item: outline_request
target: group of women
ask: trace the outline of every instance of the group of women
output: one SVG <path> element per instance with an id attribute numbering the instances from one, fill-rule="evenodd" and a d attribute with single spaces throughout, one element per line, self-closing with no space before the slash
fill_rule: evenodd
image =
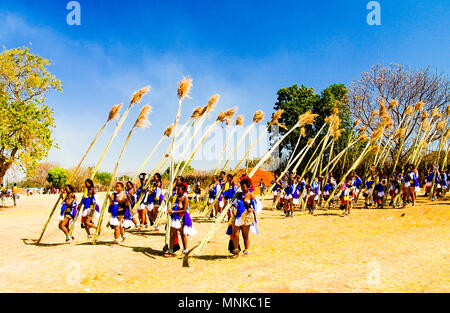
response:
<path id="1" fill-rule="evenodd" d="M 188 243 L 187 236 L 192 236 L 197 233 L 191 218 L 187 184 L 181 176 L 177 177 L 171 196 L 164 202 L 165 197 L 160 174 L 157 173 L 151 177 L 151 181 L 147 181 L 144 174 L 140 174 L 140 185 L 137 189 L 131 181 L 115 183 L 114 192 L 107 194 L 109 205 L 108 212 L 110 216 L 108 224 L 114 231 L 114 238 L 113 245 L 117 245 L 127 239 L 126 230 L 134 226 L 138 229 L 145 229 L 151 226 L 155 226 L 155 230 L 159 230 L 159 225 L 155 225 L 160 208 L 168 207 L 167 212 L 170 216 L 170 242 L 164 252 L 164 257 L 172 257 L 180 249 L 179 240 L 180 236 L 183 247 L 183 254 L 188 253 Z M 241 177 L 240 182 L 236 183 L 233 175 L 222 172 L 220 176 L 214 176 L 209 191 L 208 205 L 212 206 L 211 215 L 217 217 L 228 204 L 232 200 L 231 209 L 227 211 L 228 223 L 227 235 L 230 235 L 229 250 L 236 258 L 240 253 L 239 237 L 242 233 L 244 244 L 243 255 L 248 255 L 250 244 L 249 235 L 251 231 L 258 233 L 256 213 L 262 211 L 262 204 L 253 194 L 254 188 L 251 179 L 245 176 Z M 96 190 L 92 180 L 88 179 L 85 182 L 85 190 L 79 205 L 72 185 L 66 185 L 61 194 L 62 202 L 59 227 L 66 236 L 66 242 L 70 243 L 75 239 L 70 234 L 70 228 L 77 216 L 81 213 L 81 227 L 85 229 L 88 239 L 92 238 L 91 229 L 98 230 L 93 220 L 99 217 L 100 211 L 96 196 Z"/>
<path id="2" fill-rule="evenodd" d="M 304 177 L 291 173 L 286 173 L 283 178 L 276 175 L 273 190 L 273 206 L 284 211 L 285 217 L 293 217 L 295 209 L 306 208 L 310 214 L 314 214 L 314 209 L 328 202 L 328 208 L 334 206 L 336 202 L 340 203 L 340 208 L 343 212 L 343 216 L 348 216 L 354 203 L 358 200 L 361 194 L 364 199 L 364 207 L 368 208 L 372 206 L 379 208 L 384 208 L 390 195 L 390 201 L 389 206 L 404 207 L 409 204 L 415 205 L 418 194 L 421 190 L 419 173 L 413 164 L 409 164 L 403 169 L 397 168 L 392 175 L 387 175 L 383 169 L 378 169 L 375 165 L 371 165 L 363 180 L 354 172 L 350 173 L 339 187 L 331 172 L 327 177 L 313 177 L 312 173 L 307 173 Z M 433 166 L 425 180 L 425 197 L 430 193 L 433 201 L 440 197 L 444 196 L 448 188 L 448 171 L 440 170 L 437 166 Z"/>

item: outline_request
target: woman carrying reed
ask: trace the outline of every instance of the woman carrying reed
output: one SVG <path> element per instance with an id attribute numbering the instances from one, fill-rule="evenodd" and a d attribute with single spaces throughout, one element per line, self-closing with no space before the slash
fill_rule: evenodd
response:
<path id="1" fill-rule="evenodd" d="M 178 234 L 180 234 L 183 246 L 183 254 L 188 253 L 187 236 L 191 236 L 196 234 L 197 232 L 193 226 L 191 218 L 189 212 L 189 200 L 187 195 L 187 191 L 186 184 L 181 184 L 176 186 L 176 199 L 173 208 L 169 209 L 167 213 L 171 215 L 170 237 L 169 248 L 164 254 L 165 257 L 170 257 L 175 256 L 175 247 L 178 243 Z"/>
<path id="2" fill-rule="evenodd" d="M 67 184 L 64 189 L 61 193 L 61 199 L 64 199 L 61 208 L 59 219 L 60 220 L 59 224 L 59 228 L 66 236 L 66 243 L 71 243 L 74 239 L 74 237 L 69 235 L 70 224 L 73 220 L 77 213 L 77 207 L 76 198 L 73 186 L 69 184 Z"/>
<path id="3" fill-rule="evenodd" d="M 115 186 L 115 190 L 112 194 L 108 194 L 109 200 L 111 204 L 108 211 L 112 214 L 109 223 L 110 227 L 114 230 L 114 240 L 113 245 L 118 245 L 121 237 L 123 242 L 126 238 L 123 225 L 124 224 L 125 216 L 127 210 L 131 209 L 131 206 L 129 198 L 126 193 L 124 184 L 121 182 L 117 182 Z"/>
<path id="4" fill-rule="evenodd" d="M 252 186 L 251 180 L 248 177 L 241 179 L 240 184 L 241 190 L 237 195 L 236 199 L 233 205 L 232 217 L 229 221 L 229 226 L 227 230 L 227 235 L 231 235 L 233 244 L 233 257 L 235 258 L 240 255 L 239 241 L 240 237 L 240 233 L 242 233 L 244 244 L 244 248 L 243 255 L 246 256 L 249 254 L 250 243 L 250 239 L 249 235 L 251 230 L 255 233 L 257 233 L 257 224 L 256 213 L 262 209 L 261 203 L 259 202 L 250 190 Z"/>
<path id="5" fill-rule="evenodd" d="M 151 186 L 148 192 L 147 197 L 144 204 L 145 204 L 146 210 L 151 226 L 153 226 L 155 222 L 158 215 L 159 210 L 164 197 L 162 190 L 162 186 L 161 177 L 160 173 L 155 173 L 152 179 Z M 155 225 L 155 230 L 159 230 L 159 225 Z"/>
<path id="6" fill-rule="evenodd" d="M 85 179 L 85 191 L 82 199 L 78 207 L 78 209 L 84 208 L 81 214 L 81 228 L 84 228 L 87 234 L 88 239 L 93 239 L 89 229 L 98 229 L 93 222 L 93 218 L 98 218 L 100 214 L 100 209 L 95 196 L 96 192 L 94 184 L 91 179 Z"/>

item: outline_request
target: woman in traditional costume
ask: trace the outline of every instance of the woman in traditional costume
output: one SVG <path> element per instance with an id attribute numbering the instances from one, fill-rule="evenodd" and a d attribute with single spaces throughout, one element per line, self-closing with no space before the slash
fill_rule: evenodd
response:
<path id="1" fill-rule="evenodd" d="M 91 179 L 86 179 L 85 184 L 86 188 L 82 199 L 80 205 L 83 204 L 84 208 L 81 214 L 81 227 L 85 229 L 89 240 L 92 238 L 90 231 L 91 228 L 98 229 L 93 222 L 93 218 L 98 218 L 100 215 L 100 209 L 95 196 L 96 192 L 94 184 Z"/>
<path id="2" fill-rule="evenodd" d="M 168 210 L 168 212 L 171 216 L 170 241 L 168 250 L 164 254 L 165 257 L 175 256 L 175 252 L 174 248 L 177 242 L 178 234 L 180 234 L 183 245 L 183 254 L 188 253 L 187 236 L 191 236 L 196 234 L 197 232 L 193 226 L 191 218 L 189 212 L 189 200 L 186 193 L 187 189 L 185 184 L 182 184 L 177 187 L 176 199 L 173 208 Z"/>
<path id="3" fill-rule="evenodd" d="M 162 191 L 162 186 L 161 177 L 160 173 L 156 173 L 153 177 L 150 189 L 147 194 L 147 198 L 145 202 L 146 207 L 149 220 L 151 225 L 153 226 L 158 214 L 160 206 L 164 198 Z M 159 225 L 156 225 L 156 230 L 159 230 Z"/>
<path id="4" fill-rule="evenodd" d="M 117 182 L 115 186 L 115 192 L 109 196 L 110 202 L 112 203 L 109 208 L 109 213 L 111 213 L 111 218 L 109 224 L 114 230 L 114 245 L 118 244 L 121 236 L 123 242 L 127 237 L 124 231 L 124 227 L 123 226 L 126 212 L 131 208 L 130 200 L 125 191 L 124 186 L 122 182 Z"/>
<path id="5" fill-rule="evenodd" d="M 250 241 L 249 235 L 250 231 L 258 234 L 256 214 L 262 211 L 262 204 L 250 191 L 252 184 L 249 178 L 245 178 L 240 181 L 241 190 L 237 195 L 234 203 L 233 204 L 233 215 L 229 222 L 229 226 L 227 230 L 227 234 L 232 236 L 233 248 L 233 256 L 238 257 L 240 252 L 239 243 L 239 235 L 241 232 L 244 242 L 244 248 L 243 255 L 249 255 Z"/>
<path id="6" fill-rule="evenodd" d="M 60 220 L 59 224 L 59 228 L 63 231 L 66 236 L 66 243 L 72 242 L 74 238 L 69 235 L 70 224 L 73 220 L 77 213 L 77 207 L 76 198 L 73 186 L 69 184 L 67 184 L 61 194 L 61 198 L 64 199 L 61 208 L 59 219 Z"/>

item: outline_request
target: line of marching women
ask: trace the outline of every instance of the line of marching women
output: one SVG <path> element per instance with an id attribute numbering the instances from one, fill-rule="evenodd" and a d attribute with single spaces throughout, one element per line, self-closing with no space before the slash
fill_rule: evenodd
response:
<path id="1" fill-rule="evenodd" d="M 403 208 L 410 204 L 414 206 L 417 200 L 418 193 L 421 192 L 421 178 L 418 171 L 413 164 L 409 164 L 402 168 L 398 167 L 390 176 L 383 171 L 372 164 L 363 179 L 355 172 L 351 172 L 343 181 L 341 185 L 337 186 L 336 180 L 330 172 L 327 177 L 315 177 L 310 173 L 306 173 L 304 178 L 297 174 L 287 173 L 281 178 L 275 174 L 275 180 L 273 186 L 273 207 L 284 211 L 284 217 L 293 217 L 296 209 L 301 208 L 307 210 L 309 214 L 314 215 L 314 210 L 325 205 L 327 210 L 333 208 L 338 204 L 344 216 L 349 216 L 352 208 L 359 198 L 363 197 L 363 207 L 368 208 L 373 207 L 382 209 L 388 206 Z M 449 187 L 448 179 L 450 170 L 440 170 L 438 166 L 434 166 L 429 171 L 423 184 L 425 195 L 430 197 L 433 201 L 445 195 Z"/>
<path id="2" fill-rule="evenodd" d="M 273 183 L 273 207 L 282 210 L 284 218 L 293 218 L 296 211 L 305 211 L 313 216 L 318 208 L 330 209 L 339 208 L 342 212 L 342 216 L 349 216 L 354 206 L 360 198 L 364 208 L 374 207 L 381 209 L 387 207 L 403 208 L 410 204 L 414 206 L 422 185 L 426 196 L 434 200 L 445 195 L 449 187 L 448 181 L 449 169 L 441 170 L 438 166 L 434 166 L 425 174 L 419 175 L 419 171 L 410 163 L 403 168 L 399 167 L 390 175 L 373 165 L 369 166 L 366 174 L 362 178 L 355 172 L 351 172 L 339 185 L 332 172 L 322 177 L 309 172 L 300 175 L 296 173 L 287 173 L 280 177 L 276 174 Z M 170 215 L 170 240 L 163 256 L 170 257 L 182 248 L 182 253 L 188 253 L 188 237 L 197 234 L 190 215 L 190 200 L 188 194 L 188 186 L 181 175 L 177 177 L 171 195 L 168 199 L 164 199 L 163 187 L 160 173 L 157 173 L 147 179 L 145 174 L 140 174 L 137 188 L 132 182 L 117 182 L 112 193 L 108 195 L 110 217 L 107 224 L 114 230 L 114 246 L 127 239 L 126 231 L 134 225 L 136 229 L 146 229 L 150 226 L 154 226 L 154 230 L 159 230 L 159 217 L 163 212 Z M 242 255 L 248 255 L 250 247 L 250 233 L 258 234 L 257 214 L 262 211 L 262 203 L 254 194 L 255 188 L 251 179 L 244 175 L 238 178 L 234 175 L 223 172 L 213 176 L 210 186 L 205 190 L 207 215 L 211 218 L 220 218 L 222 222 L 228 220 L 228 227 L 226 233 L 229 237 L 228 250 L 235 258 L 241 254 L 240 236 L 244 243 Z M 95 221 L 99 216 L 99 207 L 96 197 L 96 190 L 92 180 L 87 179 L 81 201 L 78 204 L 72 185 L 66 185 L 61 195 L 63 202 L 60 210 L 59 227 L 64 234 L 68 243 L 75 239 L 71 236 L 73 224 L 78 212 L 81 216 L 81 226 L 86 232 L 88 238 L 92 238 L 91 231 L 98 229 Z M 200 184 L 196 184 L 194 191 L 196 202 L 200 199 Z M 226 207 L 227 213 L 222 212 Z"/>

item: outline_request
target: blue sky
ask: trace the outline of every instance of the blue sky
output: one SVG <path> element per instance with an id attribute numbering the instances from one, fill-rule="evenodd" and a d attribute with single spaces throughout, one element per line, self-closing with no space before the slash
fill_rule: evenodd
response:
<path id="1" fill-rule="evenodd" d="M 216 93 L 222 95 L 217 111 L 238 105 L 240 114 L 244 114 L 248 124 L 255 110 L 260 108 L 270 117 L 278 89 L 297 83 L 312 87 L 318 92 L 334 83 L 344 83 L 348 85 L 373 65 L 384 62 L 406 64 L 416 68 L 428 66 L 449 73 L 450 1 L 381 1 L 381 26 L 369 26 L 366 21 L 368 1 L 306 1 L 119 1 L 81 0 L 81 26 L 69 26 L 66 22 L 66 0 L 44 1 L 0 0 L 0 44 L 10 48 L 30 45 L 33 52 L 53 61 L 50 69 L 64 84 L 64 94 L 50 93 L 46 101 L 54 109 L 57 127 L 54 135 L 61 149 L 52 149 L 48 159 L 68 167 L 77 162 L 113 104 L 129 101 L 130 95 L 142 86 L 151 85 L 153 90 L 144 97 L 142 104 L 149 103 L 154 108 L 150 118 L 153 125 L 148 130 L 138 130 L 132 140 L 120 168 L 122 172 L 135 170 L 159 139 L 165 128 L 173 121 L 177 106 L 176 85 L 183 76 L 188 75 L 195 79 L 191 100 L 185 101 L 182 120 L 186 119 L 194 107 L 206 104 L 210 96 Z M 130 115 L 101 169 L 112 170 L 121 146 L 138 112 L 136 107 Z M 86 164 L 95 164 L 114 127 L 110 124 L 107 131 L 89 156 Z M 206 169 L 214 167 L 215 163 L 196 160 L 192 165 L 197 168 Z"/>

